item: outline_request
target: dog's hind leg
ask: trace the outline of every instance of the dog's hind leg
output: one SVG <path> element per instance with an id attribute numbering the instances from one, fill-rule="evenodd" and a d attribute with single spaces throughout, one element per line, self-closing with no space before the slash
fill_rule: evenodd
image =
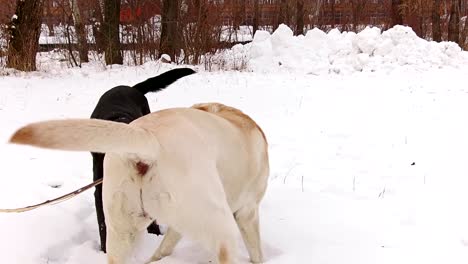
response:
<path id="1" fill-rule="evenodd" d="M 134 243 L 136 238 L 137 230 L 132 231 L 118 232 L 112 229 L 113 228 L 108 228 L 107 233 L 107 254 L 108 264 L 125 264 L 133 248 Z"/>
<path id="2" fill-rule="evenodd" d="M 128 196 L 122 192 L 115 192 L 110 197 L 106 195 L 107 188 L 112 187 L 114 182 L 108 181 L 108 186 L 104 185 L 104 207 L 106 216 L 107 234 L 107 258 L 109 264 L 122 264 L 127 263 L 129 257 L 133 250 L 138 233 L 139 235 L 151 221 L 149 219 L 145 219 L 134 213 L 132 210 L 134 208 L 132 203 L 128 200 Z"/>
<path id="3" fill-rule="evenodd" d="M 244 241 L 249 254 L 250 259 L 252 263 L 263 263 L 263 258 L 261 246 L 261 242 L 259 228 L 259 219 L 258 206 L 256 205 L 253 207 L 244 207 L 235 212 L 234 216 Z"/>
<path id="4" fill-rule="evenodd" d="M 154 261 L 157 261 L 163 258 L 163 257 L 171 255 L 175 247 L 180 240 L 182 236 L 176 231 L 173 228 L 169 227 L 160 245 L 156 251 L 147 263 L 150 263 Z"/>

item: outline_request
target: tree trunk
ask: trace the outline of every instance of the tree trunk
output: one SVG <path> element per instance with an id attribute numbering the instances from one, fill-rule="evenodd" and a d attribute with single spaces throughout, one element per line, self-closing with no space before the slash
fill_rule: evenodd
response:
<path id="1" fill-rule="evenodd" d="M 465 19 L 464 28 L 463 28 L 460 38 L 461 38 L 460 41 L 462 44 L 462 48 L 466 50 L 468 50 L 468 44 L 467 40 L 468 34 L 468 17 L 466 18 Z"/>
<path id="2" fill-rule="evenodd" d="M 75 31 L 77 36 L 78 44 L 78 48 L 80 60 L 80 64 L 89 61 L 88 58 L 88 51 L 87 36 L 86 29 L 82 21 L 80 13 L 80 9 L 78 5 L 78 1 L 76 0 L 69 0 L 75 27 Z"/>
<path id="3" fill-rule="evenodd" d="M 296 35 L 299 35 L 304 34 L 304 0 L 296 0 Z"/>
<path id="4" fill-rule="evenodd" d="M 178 34 L 178 12 L 179 0 L 163 0 L 163 7 L 161 16 L 162 16 L 161 20 L 162 26 L 161 32 L 160 47 L 160 54 L 167 54 L 171 56 L 172 61 L 175 61 L 175 59 L 178 54 L 179 41 Z"/>
<path id="5" fill-rule="evenodd" d="M 418 27 L 420 34 L 417 35 L 421 37 L 422 38 L 426 38 L 426 33 L 424 29 L 424 20 L 423 9 L 424 8 L 420 7 L 418 9 Z"/>
<path id="6" fill-rule="evenodd" d="M 322 6 L 323 0 L 317 0 L 315 3 L 315 4 L 311 10 L 309 10 L 309 12 L 313 17 L 312 21 L 309 22 L 311 22 L 310 26 L 318 25 L 321 26 L 322 24 L 319 20 L 320 16 L 320 12 L 322 8 Z"/>
<path id="7" fill-rule="evenodd" d="M 105 14 L 104 14 L 103 10 L 105 10 L 105 3 L 104 1 L 106 0 L 98 0 L 98 8 L 99 8 L 101 12 L 101 17 L 103 21 L 104 19 Z"/>
<path id="8" fill-rule="evenodd" d="M 335 0 L 331 0 L 330 2 L 331 8 L 331 27 L 334 28 L 335 28 L 336 24 L 337 24 L 336 19 L 335 4 Z"/>
<path id="9" fill-rule="evenodd" d="M 36 55 L 39 45 L 39 40 L 43 10 L 43 0 L 30 0 L 28 1 L 18 0 L 15 13 L 16 17 L 12 20 L 9 26 L 10 38 L 8 49 L 7 67 L 14 68 L 23 71 L 36 71 Z"/>
<path id="10" fill-rule="evenodd" d="M 281 24 L 286 23 L 286 19 L 287 5 L 287 1 L 285 0 L 281 0 L 279 8 L 278 20 L 277 23 L 276 28 Z"/>
<path id="11" fill-rule="evenodd" d="M 433 41 L 441 42 L 441 27 L 440 22 L 441 24 L 440 13 L 440 8 L 441 8 L 440 4 L 440 0 L 433 0 L 432 15 L 432 33 Z"/>
<path id="12" fill-rule="evenodd" d="M 55 36 L 54 28 L 51 19 L 47 19 L 46 22 L 46 24 L 49 30 L 49 36 Z M 43 15 L 51 15 L 51 9 L 50 7 L 51 3 L 49 2 L 44 2 L 44 11 Z"/>
<path id="13" fill-rule="evenodd" d="M 460 15 L 459 0 L 451 0 L 450 16 L 448 28 L 448 40 L 451 41 L 455 42 L 460 44 L 460 37 L 459 39 L 460 28 L 459 23 L 460 25 Z"/>
<path id="14" fill-rule="evenodd" d="M 357 27 L 359 22 L 360 3 L 357 3 L 357 0 L 351 0 L 351 9 L 352 19 L 353 27 L 352 25 L 353 31 L 357 33 Z"/>
<path id="15" fill-rule="evenodd" d="M 46 23 L 48 24 L 46 24 L 48 28 L 49 32 L 48 36 L 52 37 L 55 36 L 54 27 L 52 23 L 48 22 Z"/>
<path id="16" fill-rule="evenodd" d="M 248 25 L 247 18 L 247 5 L 246 1 L 248 0 L 241 0 L 240 11 L 241 23 L 239 24 L 244 25 Z"/>
<path id="17" fill-rule="evenodd" d="M 119 30 L 120 22 L 120 0 L 104 0 L 104 16 L 103 33 L 105 45 L 105 59 L 106 65 L 117 64 L 123 64 L 123 60 L 120 49 L 120 34 Z"/>
<path id="18" fill-rule="evenodd" d="M 92 25 L 92 30 L 95 41 L 95 46 L 98 53 L 100 53 L 104 52 L 105 46 L 105 42 L 103 32 L 103 27 L 104 23 L 103 18 L 103 10 L 101 7 L 101 1 L 103 5 L 102 0 L 94 3 L 92 9 L 91 21 Z"/>
<path id="19" fill-rule="evenodd" d="M 253 0 L 254 4 L 254 8 L 253 25 L 253 34 L 254 36 L 259 27 L 259 20 L 260 16 L 259 7 L 259 0 Z"/>
<path id="20" fill-rule="evenodd" d="M 241 20 L 240 16 L 240 12 L 239 10 L 240 6 L 239 1 L 241 0 L 234 0 L 230 3 L 232 3 L 232 8 L 233 24 L 233 28 L 234 30 L 238 30 L 240 25 L 240 20 Z"/>
<path id="21" fill-rule="evenodd" d="M 401 0 L 392 0 L 391 4 L 392 16 L 391 27 L 392 27 L 396 25 L 403 25 L 403 17 L 400 9 L 401 5 Z"/>

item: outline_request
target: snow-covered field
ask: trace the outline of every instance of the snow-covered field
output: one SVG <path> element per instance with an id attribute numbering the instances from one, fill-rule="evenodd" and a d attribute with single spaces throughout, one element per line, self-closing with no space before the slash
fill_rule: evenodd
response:
<path id="1" fill-rule="evenodd" d="M 149 94 L 148 98 L 153 111 L 170 107 L 187 106 L 200 102 L 217 101 L 240 108 L 254 118 L 262 126 L 269 140 L 271 173 L 268 190 L 261 207 L 261 230 L 266 263 L 276 264 L 303 263 L 327 264 L 428 263 L 468 263 L 468 131 L 468 66 L 467 55 L 446 43 L 437 45 L 422 41 L 395 39 L 397 50 L 386 47 L 387 55 L 368 54 L 368 63 L 356 68 L 353 59 L 343 60 L 339 63 L 340 71 L 335 70 L 337 58 L 365 53 L 367 49 L 349 51 L 342 38 L 336 38 L 335 47 L 342 46 L 332 54 L 343 54 L 334 58 L 328 50 L 328 60 L 316 73 L 305 69 L 312 62 L 312 50 L 301 44 L 303 51 L 296 68 L 292 60 L 283 61 L 298 54 L 300 39 L 286 37 L 288 32 L 280 34 L 279 41 L 264 34 L 251 44 L 253 54 L 247 54 L 249 72 L 222 71 L 209 73 L 199 68 L 199 73 L 182 79 L 158 94 Z M 29 122 L 55 118 L 88 117 L 101 94 L 115 85 L 126 84 L 131 85 L 174 67 L 169 65 L 152 62 L 137 67 L 115 66 L 106 70 L 91 63 L 80 69 L 58 69 L 49 61 L 40 72 L 25 74 L 16 73 L 0 77 L 0 158 L 2 162 L 0 181 L 0 208 L 18 207 L 37 203 L 60 195 L 92 182 L 91 154 L 54 151 L 7 144 L 8 137 L 20 126 Z M 20 214 L 0 214 L 0 262 L 26 264 L 62 264 L 105 263 L 105 255 L 98 250 L 98 236 L 93 191 L 88 191 L 66 202 Z M 172 255 L 159 263 L 208 263 L 214 259 L 194 241 L 185 238 Z M 142 234 L 131 263 L 141 263 L 150 256 L 161 240 L 158 236 Z M 384 37 L 368 34 L 366 43 L 379 45 Z M 247 254 L 239 236 L 243 264 L 248 262 Z M 396 57 L 415 55 L 404 64 Z M 331 37 L 318 34 L 332 46 Z M 287 47 L 279 49 L 278 43 L 290 43 Z M 433 47 L 433 52 L 424 52 L 424 47 Z M 233 48 L 246 50 L 250 46 Z M 270 64 L 258 64 L 259 59 Z"/>

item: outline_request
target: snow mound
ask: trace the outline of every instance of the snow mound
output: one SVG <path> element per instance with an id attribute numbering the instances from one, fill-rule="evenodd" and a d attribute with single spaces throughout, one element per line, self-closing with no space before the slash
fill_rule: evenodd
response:
<path id="1" fill-rule="evenodd" d="M 341 32 L 336 28 L 327 33 L 315 28 L 309 31 L 305 35 L 293 36 L 293 31 L 283 23 L 272 35 L 266 31 L 257 31 L 251 43 L 242 46 L 245 52 L 249 53 L 247 67 L 250 71 L 261 72 L 274 72 L 280 70 L 299 72 L 316 75 L 330 73 L 349 74 L 355 72 L 365 71 L 369 72 L 394 69 L 398 67 L 409 67 L 418 70 L 424 70 L 430 68 L 457 67 L 463 64 L 468 64 L 468 52 L 463 51 L 456 43 L 450 42 L 437 43 L 419 38 L 411 28 L 398 25 L 384 32 L 375 27 L 367 27 L 359 33 L 349 32 Z M 237 51 L 241 50 L 240 46 L 236 47 Z"/>

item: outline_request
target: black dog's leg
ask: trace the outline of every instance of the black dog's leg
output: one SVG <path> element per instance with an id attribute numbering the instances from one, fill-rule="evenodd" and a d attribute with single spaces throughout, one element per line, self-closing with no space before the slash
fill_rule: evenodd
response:
<path id="1" fill-rule="evenodd" d="M 162 234 L 160 230 L 159 225 L 158 225 L 154 222 L 152 222 L 148 227 L 147 229 L 148 233 L 159 235 L 163 235 Z"/>
<path id="2" fill-rule="evenodd" d="M 95 187 L 95 194 L 94 192 L 95 200 L 95 205 L 98 224 L 101 246 L 101 251 L 106 252 L 106 239 L 107 235 L 106 231 L 105 216 L 103 211 L 102 190 L 102 184 Z M 104 154 L 98 153 L 92 153 L 93 161 L 93 180 L 95 181 L 99 179 L 103 178 L 103 166 Z M 162 234 L 158 225 L 154 222 L 148 226 L 147 231 L 152 234 L 160 235 Z"/>
<path id="3" fill-rule="evenodd" d="M 95 200 L 95 205 L 97 217 L 99 232 L 101 244 L 101 251 L 106 252 L 106 229 L 105 218 L 103 210 L 102 191 L 102 184 L 95 186 L 95 194 L 94 192 Z M 103 178 L 103 166 L 104 154 L 96 153 L 92 153 L 93 161 L 93 180 L 95 181 L 99 179 Z"/>

